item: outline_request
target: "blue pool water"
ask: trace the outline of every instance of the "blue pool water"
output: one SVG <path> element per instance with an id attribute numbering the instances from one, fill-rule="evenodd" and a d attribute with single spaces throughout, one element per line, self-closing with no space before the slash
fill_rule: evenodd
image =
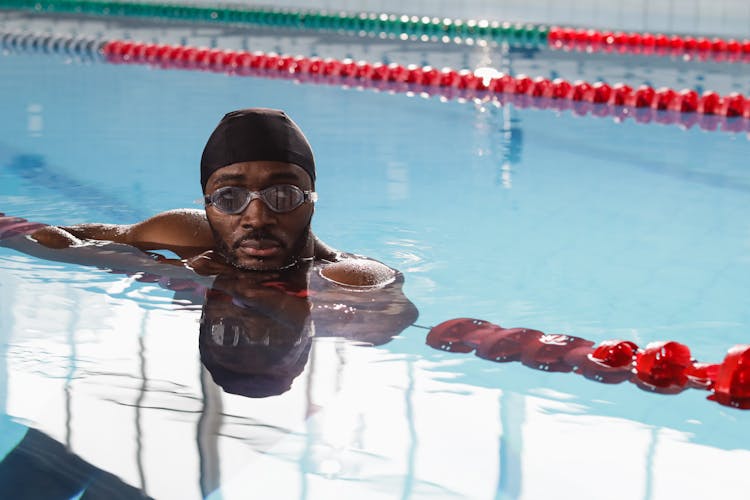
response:
<path id="1" fill-rule="evenodd" d="M 405 273 L 405 293 L 419 310 L 419 320 L 391 342 L 374 348 L 332 338 L 315 339 L 308 363 L 289 391 L 277 397 L 252 399 L 222 392 L 199 362 L 197 335 L 201 308 L 174 300 L 171 290 L 104 270 L 43 260 L 0 247 L 0 458 L 28 435 L 50 449 L 60 448 L 100 471 L 124 493 L 138 489 L 155 498 L 348 498 L 670 498 L 739 497 L 749 489 L 750 413 L 706 401 L 706 391 L 690 390 L 671 396 L 649 393 L 632 384 L 604 385 L 573 374 L 546 373 L 517 363 L 493 363 L 468 354 L 444 353 L 425 345 L 425 328 L 461 316 L 601 341 L 618 338 L 644 345 L 665 339 L 686 343 L 699 361 L 720 362 L 731 345 L 748 342 L 750 330 L 750 174 L 746 165 L 750 144 L 747 136 L 527 109 L 214 74 L 75 62 L 52 56 L 8 54 L 0 58 L 0 212 L 50 224 L 92 222 L 130 223 L 171 208 L 193 207 L 200 194 L 198 163 L 204 142 L 223 112 L 258 105 L 285 109 L 308 134 L 319 167 L 314 232 L 334 247 L 379 259 Z"/>

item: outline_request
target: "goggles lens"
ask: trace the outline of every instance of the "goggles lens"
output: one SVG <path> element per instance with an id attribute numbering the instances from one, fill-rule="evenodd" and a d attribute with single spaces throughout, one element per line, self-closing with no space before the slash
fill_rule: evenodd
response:
<path id="1" fill-rule="evenodd" d="M 307 201 L 317 202 L 317 194 L 312 191 L 304 191 L 293 185 L 282 184 L 271 186 L 260 191 L 252 191 L 241 187 L 233 186 L 223 187 L 218 189 L 210 195 L 205 196 L 205 205 L 212 205 L 220 211 L 226 214 L 240 214 L 255 198 L 260 198 L 270 210 L 279 213 L 284 213 L 292 211 Z"/>

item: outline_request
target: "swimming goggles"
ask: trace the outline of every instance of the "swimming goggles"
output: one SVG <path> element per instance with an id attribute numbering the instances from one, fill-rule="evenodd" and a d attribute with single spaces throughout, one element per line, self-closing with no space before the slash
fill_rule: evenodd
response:
<path id="1" fill-rule="evenodd" d="M 203 198 L 206 206 L 212 205 L 221 212 L 230 215 L 235 215 L 243 212 L 252 201 L 257 198 L 261 199 L 270 210 L 277 213 L 286 213 L 294 210 L 307 201 L 316 202 L 318 198 L 315 191 L 304 191 L 296 186 L 287 184 L 271 185 L 261 191 L 253 191 L 237 186 L 229 186 L 220 188 Z"/>

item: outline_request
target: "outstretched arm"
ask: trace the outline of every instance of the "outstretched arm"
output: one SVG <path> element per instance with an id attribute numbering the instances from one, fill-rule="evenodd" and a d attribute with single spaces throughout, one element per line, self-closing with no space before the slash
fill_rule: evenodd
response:
<path id="1" fill-rule="evenodd" d="M 47 260 L 99 267 L 126 273 L 147 273 L 164 277 L 196 280 L 201 278 L 189 269 L 185 268 L 180 261 L 170 261 L 166 259 L 157 259 L 128 244 L 104 240 L 82 240 L 64 229 L 31 222 L 15 217 L 7 217 L 0 213 L 0 245 L 29 255 Z"/>
<path id="2" fill-rule="evenodd" d="M 186 209 L 164 212 L 139 223 L 128 225 L 102 224 L 83 224 L 71 226 L 48 226 L 32 233 L 32 238 L 44 246 L 57 249 L 80 245 L 83 241 L 106 241 L 130 245 L 144 251 L 151 250 L 169 250 L 183 258 L 189 258 L 214 247 L 213 236 L 203 211 Z"/>

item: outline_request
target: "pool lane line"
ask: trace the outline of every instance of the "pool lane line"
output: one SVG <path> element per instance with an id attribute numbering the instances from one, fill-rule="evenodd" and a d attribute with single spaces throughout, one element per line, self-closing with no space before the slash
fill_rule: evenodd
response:
<path id="1" fill-rule="evenodd" d="M 669 35 L 661 33 L 616 31 L 585 28 L 575 28 L 554 26 L 549 28 L 548 37 L 548 46 L 554 50 L 576 51 L 589 53 L 598 52 L 621 54 L 652 56 L 665 56 L 678 57 L 684 60 L 692 60 L 734 63 L 750 63 L 750 39 L 744 39 L 681 35 Z"/>
<path id="2" fill-rule="evenodd" d="M 441 323 L 430 329 L 425 341 L 427 345 L 441 351 L 467 354 L 472 352 L 480 358 L 494 362 L 519 362 L 533 369 L 550 372 L 575 373 L 600 383 L 617 384 L 627 381 L 646 391 L 664 394 L 677 394 L 689 388 L 710 391 L 708 399 L 722 405 L 745 410 L 750 409 L 750 344 L 738 344 L 729 348 L 722 363 L 705 363 L 694 360 L 688 346 L 674 341 L 651 342 L 643 349 L 631 341 L 618 339 L 600 342 L 598 346 L 592 341 L 583 338 L 559 334 L 549 334 L 528 328 L 505 328 L 487 321 L 470 318 L 456 318 Z"/>
<path id="3" fill-rule="evenodd" d="M 110 40 L 102 45 L 102 55 L 108 63 L 149 65 L 157 68 L 211 71 L 243 76 L 290 79 L 301 82 L 370 88 L 398 93 L 437 95 L 449 99 L 481 100 L 501 104 L 512 104 L 520 108 L 549 109 L 560 111 L 571 110 L 575 115 L 610 116 L 620 121 L 631 117 L 638 123 L 676 124 L 688 128 L 696 125 L 705 130 L 720 130 L 732 132 L 750 132 L 750 100 L 738 92 L 723 96 L 710 90 L 701 94 L 691 89 L 676 90 L 666 87 L 655 89 L 646 85 L 634 88 L 622 83 L 611 85 L 604 82 L 567 81 L 563 79 L 532 78 L 521 74 L 513 76 L 487 68 L 472 70 L 439 69 L 428 66 L 389 64 L 315 57 L 281 55 L 270 53 L 226 50 L 174 45 L 144 43 L 125 40 Z"/>
<path id="4" fill-rule="evenodd" d="M 686 60 L 713 60 L 717 62 L 750 63 L 750 39 L 712 37 L 578 27 L 552 26 L 543 23 L 513 22 L 482 19 L 465 19 L 370 12 L 351 12 L 304 9 L 256 7 L 226 4 L 222 5 L 90 0 L 0 0 L 0 9 L 110 17 L 127 17 L 284 28 L 345 33 L 360 35 L 452 43 L 505 43 L 515 47 L 539 48 L 547 46 L 554 50 L 575 50 L 583 52 L 601 52 L 680 57 Z"/>
<path id="5" fill-rule="evenodd" d="M 107 41 L 95 37 L 60 35 L 45 33 L 21 32 L 0 30 L 0 51 L 6 51 L 10 53 L 40 53 L 53 55 L 64 55 L 79 59 L 98 62 L 103 60 L 102 49 Z"/>
<path id="6" fill-rule="evenodd" d="M 86 0 L 0 0 L 0 9 L 7 9 L 48 13 L 77 14 L 110 17 L 130 17 L 198 22 L 287 28 L 318 31 L 341 32 L 369 36 L 389 37 L 450 43 L 501 42 L 515 46 L 540 47 L 547 44 L 547 25 L 535 23 L 517 23 L 429 16 L 406 15 L 368 12 L 350 12 L 307 9 L 257 7 L 226 4 L 187 4 L 151 2 Z"/>
<path id="7" fill-rule="evenodd" d="M 605 82 L 567 81 L 563 79 L 532 78 L 522 74 L 513 76 L 501 73 L 491 68 L 458 71 L 448 68 L 439 69 L 428 66 L 389 64 L 327 58 L 281 55 L 270 53 L 226 50 L 176 45 L 145 43 L 127 40 L 106 40 L 91 38 L 0 31 L 0 50 L 11 52 L 27 52 L 65 55 L 87 61 L 99 61 L 114 64 L 139 64 L 164 69 L 176 69 L 219 72 L 234 75 L 267 78 L 289 79 L 302 83 L 324 84 L 371 89 L 396 93 L 407 93 L 484 102 L 500 105 L 511 104 L 519 108 L 546 109 L 562 112 L 568 110 L 579 116 L 611 117 L 620 122 L 632 118 L 635 122 L 677 125 L 687 129 L 696 126 L 708 131 L 718 130 L 739 133 L 750 132 L 750 100 L 738 92 L 723 96 L 710 90 L 700 94 L 690 89 L 676 90 L 666 87 L 655 89 L 645 84 L 635 88 L 622 83 L 611 85 Z"/>

